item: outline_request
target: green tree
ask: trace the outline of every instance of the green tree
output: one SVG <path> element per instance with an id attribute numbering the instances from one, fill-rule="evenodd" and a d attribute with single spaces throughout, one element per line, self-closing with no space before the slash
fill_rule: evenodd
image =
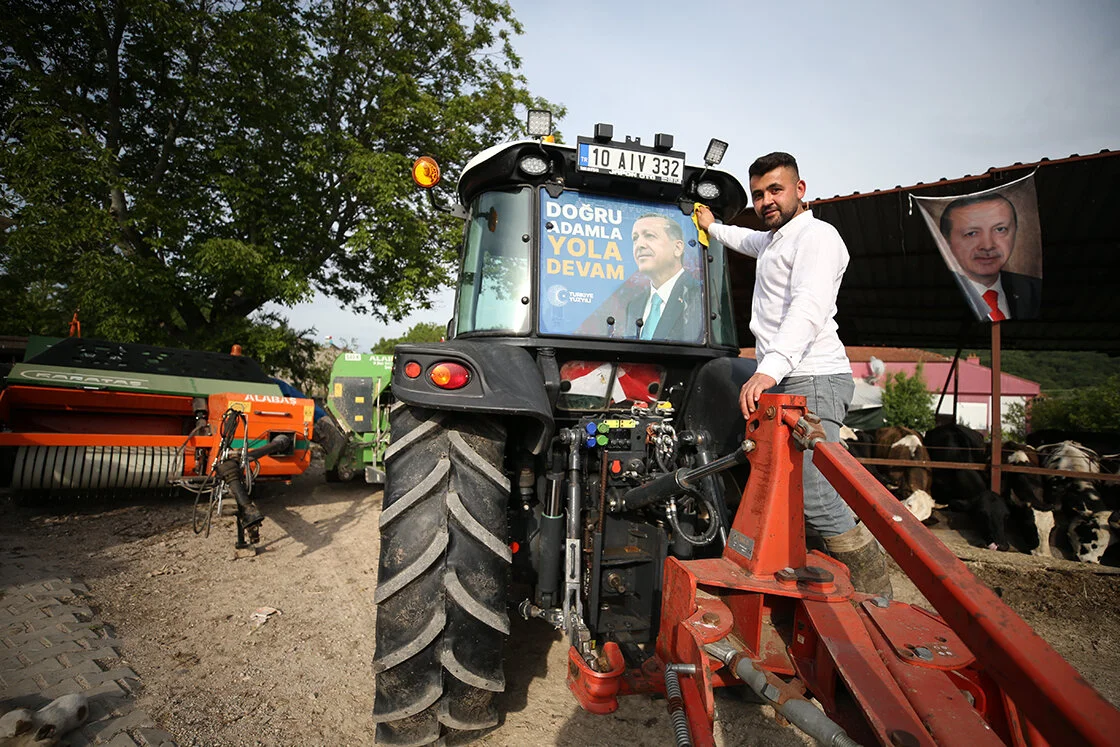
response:
<path id="1" fill-rule="evenodd" d="M 388 339 L 383 337 L 370 351 L 376 354 L 393 354 L 396 345 L 403 343 L 413 343 L 436 342 L 442 341 L 446 333 L 445 326 L 434 323 L 419 323 L 410 328 L 402 337 Z"/>
<path id="2" fill-rule="evenodd" d="M 1004 441 L 1024 442 L 1027 431 L 1028 418 L 1026 406 L 1017 402 L 1009 404 L 1007 412 L 1003 414 L 1001 422 L 1001 436 Z"/>
<path id="3" fill-rule="evenodd" d="M 1089 351 L 1039 351 L 1003 350 L 1001 354 L 1001 368 L 1003 372 L 1021 377 L 1039 384 L 1044 393 L 1057 394 L 1084 387 L 1101 385 L 1110 377 L 1120 374 L 1120 357 L 1112 357 L 1104 353 Z M 991 366 L 991 350 L 962 351 L 962 359 L 970 355 L 976 355 L 984 366 Z M 951 358 L 956 350 L 950 349 L 938 349 L 933 351 Z"/>
<path id="4" fill-rule="evenodd" d="M 919 362 L 913 376 L 908 376 L 902 371 L 887 376 L 883 386 L 883 417 L 887 425 L 908 427 L 923 433 L 934 426 L 935 420 L 932 396 L 929 392 L 923 374 L 923 365 Z"/>
<path id="5" fill-rule="evenodd" d="M 1050 397 L 1040 397 L 1032 401 L 1030 409 L 1031 430 L 1054 428 L 1066 430 L 1082 430 L 1115 432 L 1120 431 L 1120 375 L 1114 375 L 1101 385 L 1079 389 Z"/>
<path id="6" fill-rule="evenodd" d="M 248 353 L 266 362 L 301 335 L 278 317 L 259 312 L 267 301 L 289 306 L 318 292 L 385 322 L 425 306 L 434 290 L 447 285 L 460 227 L 419 196 L 410 181 L 410 162 L 421 153 L 435 156 L 448 173 L 443 197 L 466 158 L 489 144 L 519 134 L 525 108 L 548 104 L 530 95 L 511 41 L 522 30 L 505 0 L 103 0 L 0 0 L 0 213 L 10 220 L 0 264 L 0 301 L 6 309 L 0 332 L 60 334 L 77 308 L 88 336 L 220 350 L 235 336 Z"/>

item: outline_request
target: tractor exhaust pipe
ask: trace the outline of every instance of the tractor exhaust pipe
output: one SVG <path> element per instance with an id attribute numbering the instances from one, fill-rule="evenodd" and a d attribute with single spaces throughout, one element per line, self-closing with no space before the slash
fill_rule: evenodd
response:
<path id="1" fill-rule="evenodd" d="M 782 691 L 767 680 L 766 674 L 753 659 L 746 656 L 727 640 L 723 640 L 704 646 L 705 651 L 731 667 L 737 676 L 792 724 L 822 744 L 831 747 L 859 747 L 858 743 L 849 737 L 843 729 L 809 701 L 799 696 L 784 698 Z"/>

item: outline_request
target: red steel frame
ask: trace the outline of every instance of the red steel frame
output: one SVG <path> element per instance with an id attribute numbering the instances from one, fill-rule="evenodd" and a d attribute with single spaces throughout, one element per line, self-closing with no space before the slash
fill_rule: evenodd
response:
<path id="1" fill-rule="evenodd" d="M 750 456 L 751 474 L 733 523 L 731 539 L 720 558 L 685 561 L 670 558 L 665 562 L 660 627 L 655 654 L 641 670 L 627 670 L 617 645 L 607 642 L 598 672 L 591 669 L 573 647 L 569 656 L 568 685 L 584 708 L 601 714 L 617 709 L 617 695 L 664 691 L 664 666 L 670 662 L 696 665 L 696 673 L 678 678 L 695 745 L 713 745 L 713 688 L 739 683 L 723 662 L 706 654 L 702 646 L 730 636 L 763 671 L 783 702 L 808 690 L 851 737 L 863 744 L 970 745 L 1114 744 L 1120 732 L 1120 713 L 955 557 L 841 446 L 821 442 L 814 450 L 813 461 L 942 616 L 910 605 L 875 599 L 853 590 L 845 566 L 821 553 L 806 550 L 801 479 L 802 455 L 791 436 L 805 412 L 803 397 L 764 395 L 758 411 L 748 420 L 747 435 L 758 446 Z"/>

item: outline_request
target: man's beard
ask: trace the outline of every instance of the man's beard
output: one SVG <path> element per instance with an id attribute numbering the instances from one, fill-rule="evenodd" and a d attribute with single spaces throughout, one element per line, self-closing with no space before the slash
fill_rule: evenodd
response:
<path id="1" fill-rule="evenodd" d="M 795 205 L 788 214 L 780 208 L 762 216 L 764 224 L 769 230 L 777 230 L 783 227 L 797 215 L 799 206 Z"/>

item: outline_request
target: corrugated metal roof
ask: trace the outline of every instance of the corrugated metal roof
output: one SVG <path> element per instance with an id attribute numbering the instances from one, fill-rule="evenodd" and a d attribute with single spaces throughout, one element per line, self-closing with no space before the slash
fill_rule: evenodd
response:
<path id="1" fill-rule="evenodd" d="M 990 342 L 990 325 L 975 322 L 916 208 L 911 211 L 908 196 L 948 196 L 985 190 L 1022 177 L 1037 167 L 1036 183 L 1043 248 L 1043 296 L 1041 316 L 1035 320 L 1012 320 L 1002 323 L 1001 336 L 1005 349 L 1092 350 L 1120 354 L 1120 152 L 1104 151 L 1095 154 L 993 168 L 982 174 L 815 201 L 809 204 L 817 217 L 834 225 L 845 240 L 852 258 L 838 299 L 840 335 L 845 344 L 859 346 L 931 347 L 987 347 Z M 754 280 L 754 260 L 735 256 L 730 261 L 741 345 L 753 343 L 749 328 L 750 299 Z M 735 223 L 758 227 L 753 212 L 744 212 Z"/>

